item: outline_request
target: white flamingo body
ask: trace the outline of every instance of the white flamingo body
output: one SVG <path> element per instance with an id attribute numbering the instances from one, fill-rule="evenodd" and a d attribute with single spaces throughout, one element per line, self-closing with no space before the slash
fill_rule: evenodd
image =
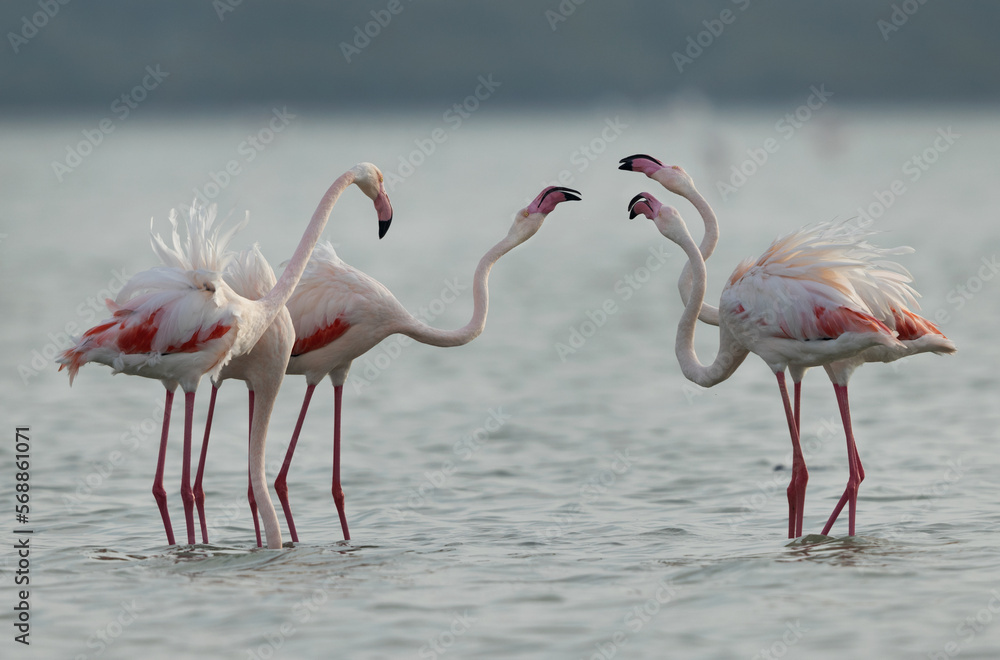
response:
<path id="1" fill-rule="evenodd" d="M 321 242 L 317 246 L 304 274 L 287 305 L 297 339 L 286 372 L 290 375 L 304 375 L 308 385 L 316 385 L 329 374 L 333 385 L 343 385 L 353 360 L 362 355 L 392 333 L 396 319 L 407 317 L 408 313 L 388 289 L 375 279 L 341 260 L 330 242 Z"/>
<path id="2" fill-rule="evenodd" d="M 190 450 L 195 388 L 204 374 L 216 377 L 232 358 L 249 352 L 281 312 L 294 289 L 341 193 L 354 182 L 375 202 L 382 237 L 391 222 L 391 206 L 384 190 L 382 173 L 373 165 L 364 162 L 341 175 L 327 191 L 313 215 L 286 270 L 273 288 L 257 301 L 237 295 L 216 270 L 185 270 L 183 264 L 149 270 L 134 277 L 121 291 L 117 302 L 109 305 L 114 317 L 87 331 L 76 345 L 63 353 L 58 362 L 69 368 L 71 380 L 81 365 L 91 360 L 108 364 L 117 371 L 161 380 L 168 389 L 153 493 L 159 507 L 169 543 L 174 543 L 162 481 L 173 389 L 179 383 L 185 390 L 185 430 L 181 493 L 184 504 L 189 543 L 194 543 L 193 511 L 195 500 L 190 483 Z M 267 428 L 277 391 L 277 385 L 254 408 L 251 435 L 251 480 L 256 499 L 263 502 L 261 510 L 269 548 L 282 546 L 277 517 L 268 494 L 264 471 L 264 452 Z M 200 265 L 215 260 L 219 256 L 200 249 L 206 245 L 190 236 L 189 257 Z M 160 242 L 167 256 L 183 252 L 176 238 L 173 252 Z"/>
<path id="3" fill-rule="evenodd" d="M 737 267 L 724 289 L 720 299 L 719 319 L 747 349 L 757 354 L 776 372 L 787 368 L 804 369 L 854 357 L 871 348 L 891 354 L 901 353 L 904 348 L 895 338 L 895 334 L 881 319 L 893 318 L 888 303 L 902 304 L 904 297 L 912 297 L 896 271 L 873 266 L 874 258 L 887 256 L 862 243 L 863 233 L 853 232 L 845 225 L 821 225 L 813 229 L 794 233 L 775 241 L 758 261 L 747 260 Z M 858 292 L 860 284 L 879 292 L 883 306 L 873 307 Z"/>
<path id="4" fill-rule="evenodd" d="M 907 251 L 877 249 L 863 240 L 865 234 L 844 225 L 824 225 L 777 239 L 758 261 L 746 261 L 735 270 L 723 292 L 717 315 L 720 331 L 720 350 L 713 364 L 705 366 L 698 360 L 692 343 L 697 318 L 714 315 L 703 311 L 706 277 L 704 259 L 676 210 L 662 205 L 646 192 L 632 199 L 630 215 L 642 214 L 652 219 L 662 234 L 685 249 L 693 269 L 693 287 L 678 326 L 676 353 L 685 377 L 709 387 L 729 377 L 748 352 L 760 354 L 776 374 L 793 443 L 793 471 L 789 492 L 789 537 L 800 535 L 807 473 L 799 444 L 798 383 L 807 368 L 823 365 L 833 381 L 847 436 L 850 475 L 847 487 L 822 532 L 827 534 L 845 504 L 850 503 L 849 534 L 854 535 L 857 490 L 864 476 L 851 427 L 846 382 L 855 367 L 869 360 L 890 361 L 923 349 L 947 354 L 956 348 L 930 323 L 907 309 L 916 302 L 906 270 L 885 257 Z M 786 368 L 796 377 L 796 402 L 794 413 L 783 381 Z M 681 290 L 687 288 L 682 275 Z"/>
<path id="5" fill-rule="evenodd" d="M 172 389 L 179 385 L 186 391 L 194 391 L 203 374 L 218 373 L 234 354 L 248 343 L 245 319 L 253 313 L 239 307 L 239 300 L 218 274 L 207 271 L 176 271 L 169 269 L 152 269 L 138 274 L 129 281 L 119 294 L 116 301 L 105 301 L 112 316 L 85 333 L 78 344 L 59 362 L 68 368 L 71 384 L 82 364 L 95 362 L 112 367 L 112 372 L 157 379 L 165 382 Z"/>
<path id="6" fill-rule="evenodd" d="M 886 257 L 913 252 L 910 248 L 883 249 L 875 248 L 863 240 L 864 234 L 843 226 L 839 231 L 804 231 L 778 240 L 759 262 L 767 261 L 772 252 L 784 250 L 798 263 L 797 271 L 810 279 L 810 271 L 851 299 L 847 308 L 869 314 L 890 330 L 896 341 L 876 345 L 823 365 L 834 387 L 847 435 L 850 478 L 845 492 L 823 530 L 824 535 L 829 531 L 846 502 L 850 502 L 849 534 L 853 534 L 857 488 L 865 474 L 852 436 L 846 384 L 854 370 L 865 362 L 888 362 L 922 352 L 949 354 L 956 350 L 955 345 L 933 324 L 915 314 L 917 293 L 910 285 L 910 274 L 902 267 Z M 793 443 L 793 470 L 788 492 L 790 538 L 802 534 L 804 500 L 808 476 L 799 441 L 801 381 L 808 368 L 815 365 L 793 348 L 770 356 L 769 364 L 776 373 Z M 719 236 L 717 217 L 682 167 L 668 166 L 648 155 L 638 154 L 621 159 L 621 170 L 642 172 L 671 191 L 688 199 L 701 214 L 705 227 L 705 235 L 700 248 L 701 268 L 716 246 Z M 791 298 L 786 291 L 768 298 L 771 293 L 761 281 L 759 293 L 772 309 L 767 320 L 776 319 L 775 309 L 788 309 Z M 692 269 L 697 261 L 693 259 L 684 267 L 678 285 L 683 302 L 689 306 L 693 287 Z M 702 302 L 697 319 L 711 325 L 720 325 L 720 309 Z M 732 371 L 742 360 L 738 350 L 726 349 L 715 362 L 729 362 Z M 783 361 L 787 364 L 794 383 L 794 406 L 790 405 L 785 387 Z M 752 260 L 747 260 L 736 269 L 730 283 L 734 283 L 756 266 Z M 742 314 L 745 309 L 738 299 L 729 301 L 731 318 Z M 723 347 L 731 340 L 732 332 L 724 326 L 720 330 Z M 836 277 L 830 278 L 831 271 L 818 267 L 826 263 L 839 264 Z M 812 258 L 804 260 L 797 244 L 806 244 Z M 816 319 L 806 312 L 806 326 Z M 685 353 L 687 359 L 695 358 L 691 349 Z M 860 318 L 851 313 L 852 321 L 856 326 Z M 726 297 L 737 298 L 724 290 L 724 306 Z M 815 342 L 814 335 L 800 334 Z M 756 338 L 758 333 L 749 332 L 749 338 Z M 854 268 L 842 268 L 845 263 Z"/>
<path id="7" fill-rule="evenodd" d="M 352 361 L 392 334 L 401 333 L 425 344 L 442 347 L 463 345 L 478 337 L 484 329 L 488 306 L 488 276 L 492 267 L 500 257 L 535 234 L 548 214 L 561 202 L 580 199 L 576 191 L 560 187 L 548 187 L 541 192 L 529 206 L 518 213 L 506 237 L 495 245 L 481 258 L 473 278 L 474 308 L 472 318 L 464 327 L 454 330 L 438 330 L 411 316 L 384 285 L 340 260 L 331 245 L 318 245 L 302 279 L 288 303 L 296 333 L 296 340 L 286 373 L 305 375 L 307 387 L 300 413 L 281 469 L 274 483 L 293 541 L 298 539 L 287 495 L 287 475 L 312 395 L 317 384 L 328 374 L 334 386 L 334 427 L 332 491 L 345 539 L 350 539 L 340 475 L 340 440 L 342 392 Z"/>

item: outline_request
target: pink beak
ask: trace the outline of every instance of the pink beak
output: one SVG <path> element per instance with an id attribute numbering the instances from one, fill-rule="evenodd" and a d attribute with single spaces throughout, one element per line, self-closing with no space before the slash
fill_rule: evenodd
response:
<path id="1" fill-rule="evenodd" d="M 379 239 L 383 238 L 387 233 L 392 220 L 393 214 L 392 206 L 387 194 L 381 185 L 380 190 L 374 202 L 375 208 L 377 213 L 379 224 Z"/>
<path id="2" fill-rule="evenodd" d="M 559 203 L 567 201 L 577 201 L 582 200 L 578 191 L 564 187 L 555 186 L 551 186 L 544 189 L 527 208 L 529 213 L 540 213 L 547 214 L 551 212 Z"/>
<path id="3" fill-rule="evenodd" d="M 640 172 L 650 176 L 657 171 L 665 167 L 659 160 L 650 156 L 642 154 L 636 154 L 622 159 L 621 158 L 619 168 L 620 170 Z"/>
<path id="4" fill-rule="evenodd" d="M 663 205 L 655 197 L 648 193 L 643 192 L 633 197 L 629 204 L 629 218 L 634 218 L 641 214 L 652 220 L 658 215 Z"/>

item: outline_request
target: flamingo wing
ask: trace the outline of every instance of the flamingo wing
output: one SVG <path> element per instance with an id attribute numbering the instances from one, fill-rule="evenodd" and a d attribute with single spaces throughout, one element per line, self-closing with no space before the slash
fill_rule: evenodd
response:
<path id="1" fill-rule="evenodd" d="M 388 317 L 388 309 L 399 304 L 386 287 L 373 278 L 345 263 L 337 256 L 330 242 L 321 242 L 317 246 L 296 289 L 286 305 L 291 315 L 296 338 L 292 351 L 294 357 L 325 347 L 341 337 L 353 326 L 370 321 L 379 322 L 380 309 Z"/>
<path id="2" fill-rule="evenodd" d="M 229 360 L 238 332 L 239 316 L 231 306 L 222 304 L 219 286 L 224 286 L 218 274 L 206 271 L 181 271 L 171 268 L 156 268 L 136 275 L 125 286 L 115 301 L 105 301 L 113 316 L 86 331 L 76 345 L 64 351 L 57 360 L 61 368 L 68 367 L 71 382 L 82 365 L 93 360 L 111 366 L 116 371 L 157 378 L 180 380 L 184 376 L 166 356 L 185 356 L 183 371 L 196 371 L 198 377 L 221 368 Z"/>

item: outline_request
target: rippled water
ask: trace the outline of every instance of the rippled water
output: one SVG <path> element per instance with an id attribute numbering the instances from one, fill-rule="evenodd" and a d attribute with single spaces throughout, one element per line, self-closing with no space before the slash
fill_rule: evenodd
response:
<path id="1" fill-rule="evenodd" d="M 90 121 L 3 123 L 0 162 L 5 430 L 2 459 L 4 657 L 213 657 L 474 658 L 997 657 L 1000 653 L 1000 501 L 995 372 L 998 295 L 992 268 L 1000 242 L 995 156 L 1000 147 L 996 116 L 956 109 L 918 115 L 824 110 L 787 138 L 775 124 L 791 107 L 732 114 L 681 106 L 656 110 L 595 110 L 566 115 L 507 115 L 487 107 L 456 128 L 434 113 L 397 117 L 297 117 L 251 160 L 239 145 L 267 125 L 270 110 L 174 123 L 128 120 L 58 182 L 51 161 L 64 159 Z M 345 194 L 327 231 L 344 259 L 382 280 L 414 313 L 425 307 L 439 327 L 458 327 L 471 312 L 470 276 L 480 255 L 506 232 L 513 213 L 557 176 L 584 192 L 584 202 L 559 206 L 536 237 L 501 260 L 490 278 L 492 306 L 485 334 L 468 346 L 446 350 L 389 341 L 355 364 L 345 392 L 344 477 L 353 541 L 343 542 L 329 490 L 332 387 L 318 388 L 289 481 L 302 543 L 277 551 L 255 549 L 245 498 L 246 394 L 238 382 L 222 388 L 206 481 L 212 544 L 168 547 L 150 491 L 163 395 L 160 385 L 87 366 L 72 389 L 47 359 L 75 328 L 99 319 L 92 308 L 119 277 L 153 265 L 146 224 L 209 186 L 232 160 L 240 167 L 216 196 L 223 213 L 250 211 L 250 225 L 236 241 L 259 241 L 274 264 L 288 257 L 322 191 L 342 170 L 363 159 L 404 176 L 401 160 L 438 127 L 448 138 L 390 190 L 397 217 L 388 238 L 377 242 L 369 201 Z M 864 367 L 851 382 L 855 429 L 867 474 L 859 499 L 858 536 L 848 539 L 843 519 L 829 538 L 817 535 L 847 481 L 846 451 L 831 388 L 820 370 L 806 378 L 803 430 L 810 475 L 803 540 L 785 540 L 789 441 L 772 375 L 752 355 L 731 380 L 709 391 L 688 386 L 672 357 L 681 253 L 645 221 L 627 221 L 625 202 L 640 189 L 671 197 L 641 176 L 616 171 L 618 157 L 642 151 L 685 166 L 721 214 L 723 242 L 709 264 L 711 298 L 739 259 L 759 252 L 780 232 L 868 209 L 881 244 L 911 244 L 918 252 L 903 258 L 924 295 L 924 312 L 937 318 L 961 352 Z M 14 643 L 14 425 L 31 427 L 30 649 Z M 281 391 L 269 439 L 269 474 L 276 473 L 305 387 L 293 376 Z M 183 519 L 178 498 L 180 429 L 174 427 L 166 477 L 175 526 Z M 725 199 L 716 181 L 731 179 L 733 164 L 753 174 Z M 780 147 L 755 169 L 746 162 L 769 137 Z M 703 360 L 713 355 L 713 331 L 697 338 Z M 681 199 L 675 202 L 695 231 L 701 222 Z M 202 387 L 196 423 L 200 427 L 207 398 Z"/>

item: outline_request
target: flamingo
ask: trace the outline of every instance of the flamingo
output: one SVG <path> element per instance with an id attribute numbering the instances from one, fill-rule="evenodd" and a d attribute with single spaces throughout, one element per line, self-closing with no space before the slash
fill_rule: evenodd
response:
<path id="1" fill-rule="evenodd" d="M 283 308 L 299 280 L 337 199 L 350 184 L 356 184 L 376 205 L 380 238 L 388 230 L 393 210 L 384 189 L 382 173 L 371 163 L 361 163 L 338 177 L 328 189 L 312 217 L 283 275 L 269 292 L 257 301 L 239 296 L 217 271 L 159 267 L 135 275 L 123 288 L 115 301 L 106 301 L 112 317 L 85 332 L 76 345 L 59 355 L 60 369 L 68 367 L 71 386 L 80 367 L 91 361 L 111 366 L 114 373 L 123 373 L 161 380 L 166 389 L 164 417 L 153 490 L 170 545 L 175 543 L 162 482 L 171 406 L 177 385 L 185 391 L 185 419 L 181 495 L 184 505 L 188 543 L 195 543 L 193 517 L 194 497 L 190 482 L 191 434 L 195 392 L 203 374 L 216 379 L 231 358 L 249 353 Z M 281 534 L 275 510 L 269 498 L 264 472 L 264 451 L 267 429 L 277 388 L 255 401 L 251 434 L 250 468 L 253 491 L 260 506 L 269 548 L 281 548 Z"/>
<path id="2" fill-rule="evenodd" d="M 177 212 L 172 210 L 169 219 L 172 229 L 172 248 L 157 234 L 151 234 L 152 248 L 164 266 L 185 270 L 205 269 L 222 273 L 225 280 L 238 295 L 257 301 L 275 286 L 277 278 L 257 244 L 236 254 L 227 248 L 232 237 L 248 223 L 248 217 L 223 235 L 221 226 L 213 227 L 216 217 L 215 204 L 205 206 L 194 201 L 189 208 L 185 219 L 186 242 L 179 237 Z M 217 379 L 213 381 L 203 440 L 192 492 L 199 519 L 203 542 L 208 543 L 207 523 L 203 483 L 205 464 L 218 390 L 225 379 L 244 380 L 248 389 L 251 432 L 255 390 L 272 390 L 280 386 L 294 339 L 294 332 L 287 309 L 282 307 L 274 321 L 266 330 L 249 353 L 233 357 L 222 369 Z M 248 494 L 258 547 L 262 543 L 253 490 L 248 478 Z"/>
<path id="3" fill-rule="evenodd" d="M 906 351 L 866 351 L 855 359 L 855 364 L 839 365 L 852 371 L 865 362 L 887 362 L 926 351 L 949 355 L 956 350 L 954 344 L 931 323 L 917 316 L 904 306 L 898 306 L 892 315 L 880 319 L 895 332 Z M 644 173 L 671 191 L 687 198 L 701 214 L 705 227 L 705 236 L 700 247 L 703 259 L 707 260 L 717 243 L 719 234 L 717 218 L 707 201 L 697 190 L 690 176 L 679 165 L 667 166 L 657 159 L 643 153 L 621 159 L 619 169 Z M 787 493 L 789 505 L 789 539 L 802 535 L 804 503 L 808 474 L 797 439 L 800 435 L 801 385 L 806 369 L 790 365 L 789 370 L 794 385 L 793 400 L 793 414 L 795 429 L 793 436 L 793 474 Z M 870 309 L 880 309 L 886 304 L 881 288 L 895 286 L 878 277 L 866 283 L 857 281 L 857 292 Z M 683 302 L 687 304 L 692 290 L 691 263 L 684 267 L 678 286 Z M 703 302 L 698 319 L 710 325 L 719 326 L 719 309 Z M 844 498 L 824 529 L 824 534 L 829 532 L 846 500 Z M 896 265 L 897 277 L 903 277 L 906 285 L 912 280 L 906 270 Z M 852 460 L 857 461 L 859 478 L 863 481 L 864 471 L 856 451 Z M 909 254 L 913 249 L 904 247 L 892 250 L 891 254 Z M 913 306 L 917 307 L 914 297 L 918 295 L 912 288 L 906 288 Z"/>
<path id="4" fill-rule="evenodd" d="M 884 258 L 902 251 L 879 249 L 863 241 L 867 234 L 844 223 L 820 225 L 778 238 L 758 260 L 747 259 L 734 270 L 723 291 L 718 312 L 720 350 L 714 362 L 706 367 L 698 359 L 693 346 L 694 327 L 702 310 L 707 275 L 704 260 L 676 209 L 663 205 L 649 193 L 638 194 L 630 203 L 630 216 L 644 215 L 653 221 L 661 233 L 684 249 L 693 270 L 692 290 L 679 323 L 675 350 L 684 376 L 698 384 L 708 388 L 728 378 L 751 351 L 762 357 L 776 375 L 793 444 L 793 474 L 789 494 L 790 511 L 789 536 L 800 535 L 806 479 L 800 445 L 797 418 L 791 407 L 784 379 L 786 367 L 799 381 L 808 367 L 823 366 L 832 380 L 847 438 L 849 479 L 844 493 L 823 529 L 827 535 L 845 505 L 849 503 L 849 535 L 854 536 L 858 487 L 864 477 L 851 425 L 847 385 L 850 376 L 857 367 L 867 361 L 890 361 L 919 352 L 953 353 L 956 346 L 933 325 L 908 309 L 916 306 L 916 293 L 904 268 Z"/>
<path id="5" fill-rule="evenodd" d="M 288 498 L 287 475 L 314 389 L 328 375 L 334 386 L 334 422 L 332 492 L 345 540 L 350 540 L 340 472 L 341 418 L 342 392 L 352 361 L 392 334 L 400 333 L 428 345 L 446 347 L 465 345 L 477 337 L 484 330 L 488 307 L 488 276 L 493 265 L 502 256 L 534 235 L 547 215 L 561 202 L 580 200 L 579 192 L 565 187 L 547 187 L 525 208 L 518 212 L 507 236 L 487 251 L 476 268 L 473 285 L 474 311 L 470 322 L 458 330 L 441 330 L 430 327 L 410 315 L 386 287 L 374 279 L 340 260 L 330 244 L 318 245 L 297 288 L 288 302 L 296 337 L 286 374 L 305 375 L 307 386 L 302 405 L 281 469 L 274 483 L 293 542 L 299 541 Z"/>

